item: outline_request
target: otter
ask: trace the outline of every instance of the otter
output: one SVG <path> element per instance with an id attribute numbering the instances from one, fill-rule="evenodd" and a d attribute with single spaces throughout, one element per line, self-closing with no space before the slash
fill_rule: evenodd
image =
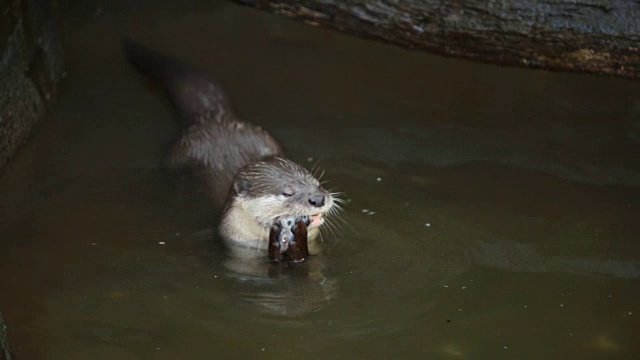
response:
<path id="1" fill-rule="evenodd" d="M 303 231 L 282 227 L 276 227 L 277 231 L 288 231 L 295 236 L 292 242 L 279 242 L 279 246 L 285 244 L 295 245 L 290 249 L 281 249 L 280 253 L 305 251 L 294 246 L 315 239 L 326 217 L 334 213 L 338 207 L 336 194 L 323 188 L 319 181 L 306 169 L 288 158 L 279 142 L 268 132 L 259 126 L 240 119 L 232 108 L 227 96 L 220 85 L 211 77 L 203 71 L 169 56 L 150 49 L 126 37 L 121 41 L 126 58 L 138 71 L 162 87 L 177 110 L 183 126 L 181 135 L 170 151 L 168 162 L 169 167 L 177 172 L 188 173 L 199 179 L 214 204 L 223 210 L 218 226 L 218 233 L 232 251 L 246 255 L 253 252 L 266 253 L 270 242 L 270 237 L 283 237 L 280 233 L 271 234 L 275 226 L 284 218 L 295 224 L 304 217 Z"/>

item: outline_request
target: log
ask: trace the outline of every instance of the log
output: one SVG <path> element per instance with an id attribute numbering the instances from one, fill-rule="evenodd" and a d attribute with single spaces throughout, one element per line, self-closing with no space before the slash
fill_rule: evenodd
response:
<path id="1" fill-rule="evenodd" d="M 456 1 L 442 0 L 234 0 L 241 3 L 316 25 L 327 27 L 348 33 L 381 40 L 410 49 L 417 49 L 439 54 L 498 64 L 616 76 L 632 79 L 640 79 L 640 0 L 460 0 Z"/>

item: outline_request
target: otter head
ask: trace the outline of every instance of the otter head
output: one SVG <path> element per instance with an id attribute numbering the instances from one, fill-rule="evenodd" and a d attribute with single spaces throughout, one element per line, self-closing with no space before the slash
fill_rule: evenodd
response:
<path id="1" fill-rule="evenodd" d="M 316 229 L 324 222 L 323 216 L 334 207 L 334 199 L 332 193 L 324 189 L 319 182 L 309 171 L 297 164 L 285 158 L 276 157 L 268 160 L 248 164 L 239 170 L 234 178 L 220 228 L 222 236 L 235 242 L 242 242 L 254 240 L 268 240 L 269 230 L 277 219 L 286 216 L 300 217 L 305 215 L 310 217 L 309 231 Z M 310 233 L 310 237 L 316 235 L 318 231 Z"/>

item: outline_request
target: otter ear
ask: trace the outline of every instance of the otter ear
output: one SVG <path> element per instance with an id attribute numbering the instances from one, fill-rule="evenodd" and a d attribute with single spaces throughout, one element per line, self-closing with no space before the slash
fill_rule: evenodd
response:
<path id="1" fill-rule="evenodd" d="M 234 192 L 238 195 L 243 195 L 247 193 L 250 189 L 250 187 L 249 183 L 246 179 L 240 178 L 233 183 Z"/>

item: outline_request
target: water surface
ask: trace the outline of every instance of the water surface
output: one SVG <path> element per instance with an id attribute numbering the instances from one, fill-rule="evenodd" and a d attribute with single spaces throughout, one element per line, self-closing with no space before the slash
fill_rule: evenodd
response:
<path id="1" fill-rule="evenodd" d="M 191 1 L 179 3 L 145 1 L 132 8 L 124 3 L 74 2 L 62 2 L 68 75 L 54 109 L 22 151 L 0 174 L 0 309 L 9 325 L 11 343 L 21 359 L 141 359 L 280 358 L 373 358 L 498 359 L 634 358 L 639 356 L 640 252 L 637 225 L 640 207 L 640 86 L 626 80 L 495 67 L 408 51 L 304 25 L 233 4 Z M 296 161 L 326 170 L 325 178 L 350 199 L 335 232 L 324 232 L 323 255 L 312 258 L 298 274 L 269 278 L 264 266 L 233 263 L 210 229 L 216 219 L 207 202 L 161 169 L 162 159 L 177 132 L 168 103 L 124 62 L 118 40 L 125 35 L 208 69 L 222 82 L 242 117 L 272 130 Z"/>

